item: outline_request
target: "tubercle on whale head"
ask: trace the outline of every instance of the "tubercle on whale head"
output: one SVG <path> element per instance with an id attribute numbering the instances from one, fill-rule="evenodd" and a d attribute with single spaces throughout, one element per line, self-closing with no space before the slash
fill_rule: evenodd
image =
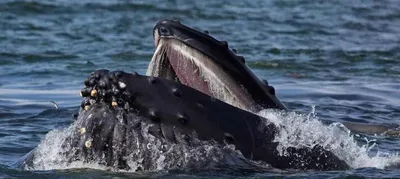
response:
<path id="1" fill-rule="evenodd" d="M 184 25 L 182 23 L 171 20 L 159 20 L 156 24 L 153 30 L 154 43 L 156 47 L 156 51 L 147 71 L 147 75 L 160 77 L 170 79 L 175 79 L 188 86 L 196 89 L 204 93 L 215 97 L 230 104 L 248 111 L 257 112 L 261 109 L 268 108 L 287 109 L 285 105 L 276 97 L 274 88 L 263 82 L 246 66 L 244 57 L 236 54 L 238 52 L 234 49 L 230 50 L 228 42 L 217 40 L 206 33 L 201 32 Z M 224 94 L 217 94 L 219 89 L 226 89 Z"/>

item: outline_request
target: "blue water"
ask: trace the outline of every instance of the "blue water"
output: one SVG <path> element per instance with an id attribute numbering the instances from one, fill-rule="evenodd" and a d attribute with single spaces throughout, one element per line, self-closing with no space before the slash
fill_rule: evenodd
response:
<path id="1" fill-rule="evenodd" d="M 0 5 L 0 177 L 9 178 L 27 177 L 34 178 L 83 178 L 142 177 L 185 178 L 190 177 L 207 178 L 211 177 L 232 178 L 284 177 L 293 178 L 313 177 L 317 178 L 366 177 L 400 177 L 400 170 L 395 167 L 383 169 L 373 168 L 356 168 L 348 171 L 326 172 L 287 172 L 225 169 L 188 171 L 184 170 L 158 171 L 139 173 L 121 173 L 90 169 L 53 170 L 41 171 L 23 171 L 12 168 L 11 164 L 37 146 L 49 131 L 69 126 L 80 104 L 79 90 L 83 87 L 83 81 L 90 72 L 100 68 L 106 68 L 113 70 L 135 71 L 144 74 L 154 51 L 152 29 L 157 20 L 167 18 L 180 20 L 185 24 L 200 30 L 205 30 L 218 39 L 228 41 L 231 48 L 237 49 L 238 53 L 244 56 L 248 65 L 259 77 L 267 79 L 276 89 L 278 97 L 291 109 L 307 114 L 315 104 L 317 116 L 322 120 L 334 122 L 351 121 L 392 125 L 400 123 L 400 2 L 395 0 L 353 0 L 312 1 L 252 0 L 241 1 L 223 0 L 208 1 L 152 0 L 139 1 L 119 0 L 110 1 L 104 0 L 92 1 L 86 0 L 1 0 Z M 360 135 L 357 139 L 361 145 L 365 144 L 363 137 L 375 139 L 377 145 L 373 150 L 393 153 L 400 152 L 399 138 L 393 137 Z M 50 101 L 56 102 L 60 109 L 56 110 Z"/>

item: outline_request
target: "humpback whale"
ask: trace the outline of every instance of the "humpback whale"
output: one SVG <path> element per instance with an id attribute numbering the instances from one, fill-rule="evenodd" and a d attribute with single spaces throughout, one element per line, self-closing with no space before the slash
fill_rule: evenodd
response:
<path id="1" fill-rule="evenodd" d="M 278 110 L 287 110 L 286 106 L 276 97 L 275 89 L 265 80 L 259 79 L 246 65 L 243 57 L 236 55 L 235 50 L 230 50 L 227 42 L 217 40 L 205 33 L 200 32 L 173 20 L 162 20 L 157 23 L 153 30 L 154 41 L 156 49 L 145 76 L 121 71 L 109 71 L 104 69 L 95 71 L 84 81 L 85 87 L 81 91 L 82 101 L 78 116 L 73 127 L 73 131 L 63 142 L 62 147 L 69 149 L 62 151 L 59 155 L 67 156 L 71 162 L 79 160 L 86 162 L 94 161 L 112 167 L 129 170 L 128 157 L 134 155 L 143 148 L 138 147 L 147 142 L 142 135 L 149 135 L 152 141 L 159 141 L 163 145 L 183 144 L 187 146 L 198 147 L 203 145 L 202 140 L 211 142 L 216 146 L 232 146 L 246 158 L 250 160 L 266 162 L 273 167 L 281 169 L 318 170 L 342 170 L 350 168 L 345 161 L 319 145 L 310 148 L 306 147 L 300 148 L 289 147 L 284 155 L 277 150 L 278 142 L 274 141 L 279 129 L 267 119 L 255 114 L 262 109 L 270 108 Z M 21 165 L 32 165 L 32 161 L 35 157 L 35 150 L 24 160 Z"/>

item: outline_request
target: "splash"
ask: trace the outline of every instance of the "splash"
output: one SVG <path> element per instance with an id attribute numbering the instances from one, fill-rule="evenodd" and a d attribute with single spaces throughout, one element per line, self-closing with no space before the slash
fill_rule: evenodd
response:
<path id="1" fill-rule="evenodd" d="M 281 155 L 286 155 L 288 154 L 286 149 L 290 147 L 301 148 L 306 147 L 311 148 L 317 145 L 321 146 L 326 150 L 330 151 L 348 164 L 352 168 L 374 167 L 382 169 L 400 162 L 400 157 L 396 154 L 392 154 L 385 152 L 378 152 L 374 155 L 371 151 L 372 148 L 377 147 L 375 141 L 365 138 L 367 144 L 360 146 L 356 143 L 354 136 L 342 123 L 333 123 L 329 125 L 324 125 L 319 119 L 315 111 L 315 106 L 313 106 L 311 112 L 307 115 L 290 112 L 280 111 L 269 109 L 265 109 L 259 112 L 258 114 L 268 119 L 265 124 L 272 122 L 278 127 L 280 131 L 273 141 L 279 142 L 277 149 Z"/>
<path id="2" fill-rule="evenodd" d="M 107 167 L 98 164 L 94 162 L 89 163 L 80 161 L 73 161 L 65 155 L 62 155 L 63 153 L 70 152 L 72 153 L 78 150 L 70 145 L 65 145 L 68 137 L 72 136 L 76 127 L 77 123 L 75 121 L 72 125 L 67 128 L 63 129 L 58 129 L 50 131 L 41 142 L 37 147 L 34 153 L 34 157 L 31 165 L 24 166 L 26 170 L 45 170 L 82 168 L 89 168 L 103 170 L 107 170 Z"/>

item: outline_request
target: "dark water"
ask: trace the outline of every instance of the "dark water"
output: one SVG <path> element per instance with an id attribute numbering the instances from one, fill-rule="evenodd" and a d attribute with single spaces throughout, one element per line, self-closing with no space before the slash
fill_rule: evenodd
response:
<path id="1" fill-rule="evenodd" d="M 89 73 L 100 68 L 144 73 L 154 50 L 152 35 L 152 29 L 157 20 L 165 18 L 179 19 L 186 24 L 201 30 L 208 30 L 215 38 L 228 41 L 230 45 L 246 58 L 248 64 L 258 76 L 267 79 L 276 88 L 278 97 L 290 108 L 307 114 L 315 104 L 318 117 L 326 121 L 354 121 L 366 123 L 393 124 L 400 124 L 400 2 L 395 0 L 335 1 L 256 1 L 250 0 L 238 2 L 230 0 L 200 1 L 169 0 L 135 1 L 122 0 L 118 1 L 60 0 L 35 0 L 29 1 L 1 0 L 0 8 L 0 178 L 27 177 L 48 178 L 152 177 L 181 178 L 192 177 L 207 178 L 211 177 L 234 178 L 239 176 L 244 178 L 275 177 L 302 178 L 311 176 L 316 178 L 339 177 L 400 177 L 400 170 L 395 168 L 380 169 L 371 167 L 357 168 L 348 171 L 330 172 L 289 172 L 234 170 L 227 169 L 196 171 L 159 171 L 143 173 L 117 173 L 99 170 L 84 169 L 37 171 L 20 171 L 9 166 L 40 143 L 48 131 L 68 127 L 73 120 L 72 116 L 77 110 L 81 99 L 77 93 L 83 86 L 82 82 Z M 357 138 L 363 146 L 363 137 L 376 140 L 377 145 L 372 151 L 372 155 L 379 151 L 395 154 L 400 151 L 399 138 L 379 136 L 361 136 Z M 57 111 L 49 101 L 55 101 L 61 108 Z"/>

